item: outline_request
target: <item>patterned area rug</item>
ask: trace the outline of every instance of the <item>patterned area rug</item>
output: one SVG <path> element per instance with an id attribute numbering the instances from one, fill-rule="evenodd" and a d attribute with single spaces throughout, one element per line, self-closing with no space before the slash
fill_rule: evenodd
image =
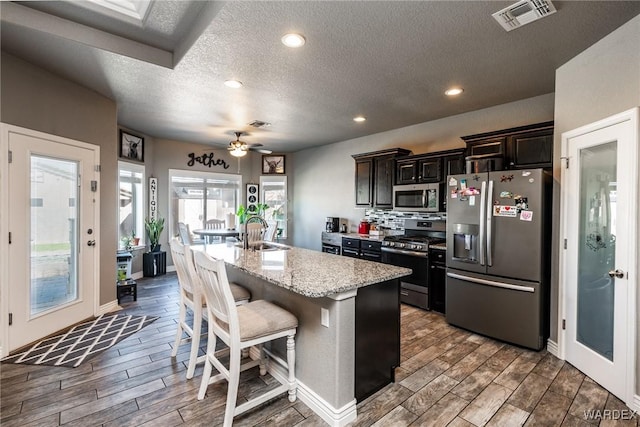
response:
<path id="1" fill-rule="evenodd" d="M 158 319 L 158 317 L 146 316 L 117 315 L 102 315 L 94 320 L 75 326 L 63 334 L 45 339 L 37 343 L 25 351 L 4 358 L 1 362 L 13 363 L 49 365 L 53 366 L 78 367 L 82 362 L 133 334 Z"/>

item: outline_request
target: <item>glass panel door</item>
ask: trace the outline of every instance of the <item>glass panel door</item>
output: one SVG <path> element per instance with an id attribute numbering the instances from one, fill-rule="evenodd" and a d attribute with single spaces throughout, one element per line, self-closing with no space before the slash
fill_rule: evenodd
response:
<path id="1" fill-rule="evenodd" d="M 616 168 L 617 144 L 615 141 L 580 150 L 579 174 L 580 178 L 579 201 L 580 206 L 578 254 L 577 332 L 576 340 L 613 362 L 614 336 L 614 316 L 615 278 L 609 277 L 609 272 L 616 269 L 615 249 L 616 245 L 616 214 L 617 172 Z"/>
<path id="2" fill-rule="evenodd" d="M 30 245 L 30 312 L 32 316 L 76 300 L 79 294 L 78 283 L 78 232 L 79 204 L 78 162 L 35 155 L 31 155 L 31 201 L 30 214 L 31 222 Z"/>

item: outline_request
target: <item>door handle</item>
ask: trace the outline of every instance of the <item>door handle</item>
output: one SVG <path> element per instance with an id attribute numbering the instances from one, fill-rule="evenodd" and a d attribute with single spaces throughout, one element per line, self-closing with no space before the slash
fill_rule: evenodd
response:
<path id="1" fill-rule="evenodd" d="M 625 273 L 621 270 L 617 269 L 616 270 L 612 270 L 608 272 L 608 274 L 611 278 L 615 277 L 617 278 L 621 278 L 621 279 L 625 277 Z"/>
<path id="2" fill-rule="evenodd" d="M 89 240 L 87 243 L 88 246 L 94 246 L 96 245 L 96 241 L 94 240 Z"/>

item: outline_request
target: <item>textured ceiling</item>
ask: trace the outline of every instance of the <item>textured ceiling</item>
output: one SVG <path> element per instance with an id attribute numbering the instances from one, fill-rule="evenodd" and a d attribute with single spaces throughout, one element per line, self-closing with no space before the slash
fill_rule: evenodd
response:
<path id="1" fill-rule="evenodd" d="M 155 137 L 222 145 L 234 138 L 233 130 L 249 131 L 243 140 L 260 144 L 279 153 L 336 142 L 543 94 L 554 92 L 555 69 L 639 13 L 640 1 L 553 2 L 559 12 L 507 33 L 492 19 L 491 14 L 514 2 L 492 1 L 430 1 L 250 2 L 154 1 L 143 26 L 106 17 L 68 2 L 0 3 L 2 49 L 107 96 L 118 103 L 118 124 Z M 301 49 L 288 49 L 279 42 L 282 35 L 293 30 L 304 34 L 308 42 Z M 461 85 L 466 91 L 457 98 L 445 98 L 443 91 L 453 85 Z M 223 81 L 232 78 L 242 81 L 245 86 L 236 90 L 225 87 Z M 272 123 L 269 128 L 255 129 L 246 125 L 255 119 Z M 368 117 L 364 124 L 351 121 L 356 114 Z"/>

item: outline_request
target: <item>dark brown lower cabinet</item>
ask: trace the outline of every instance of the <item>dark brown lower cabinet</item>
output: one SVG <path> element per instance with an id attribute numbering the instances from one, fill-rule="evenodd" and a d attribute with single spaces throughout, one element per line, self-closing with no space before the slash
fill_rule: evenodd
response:
<path id="1" fill-rule="evenodd" d="M 355 302 L 355 399 L 360 402 L 395 380 L 395 368 L 400 366 L 400 307 L 399 280 L 396 279 L 360 288 L 359 287 Z"/>

